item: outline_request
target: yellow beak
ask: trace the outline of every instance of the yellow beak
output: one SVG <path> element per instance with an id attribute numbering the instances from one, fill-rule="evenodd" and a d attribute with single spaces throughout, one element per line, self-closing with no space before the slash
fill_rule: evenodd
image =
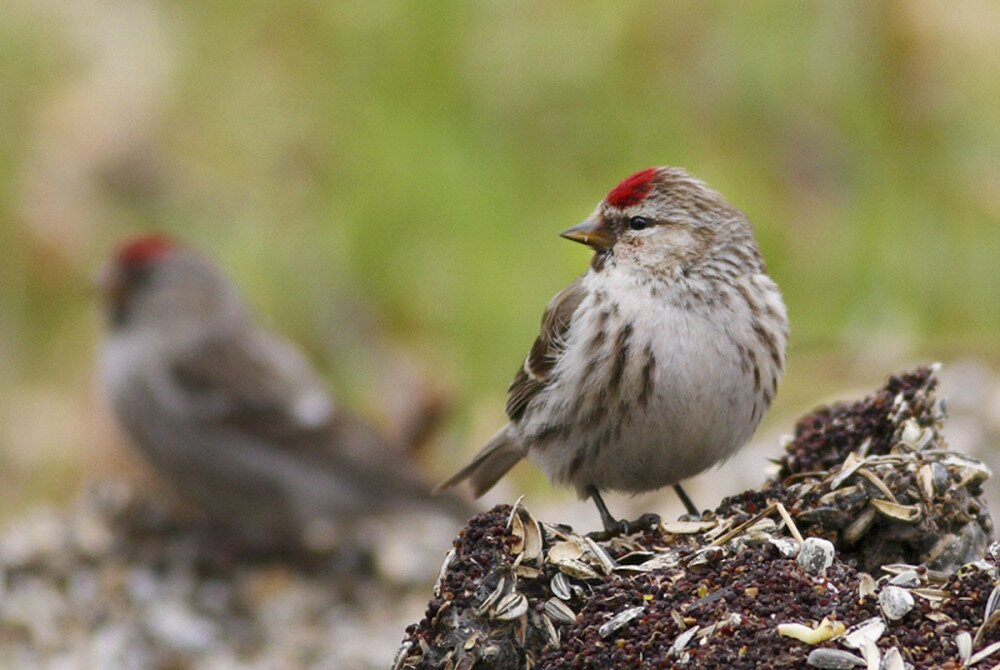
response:
<path id="1" fill-rule="evenodd" d="M 596 216 L 592 216 L 581 223 L 561 233 L 564 238 L 590 246 L 596 250 L 600 251 L 609 249 L 614 244 L 614 237 L 611 231 L 605 224 L 603 219 Z"/>

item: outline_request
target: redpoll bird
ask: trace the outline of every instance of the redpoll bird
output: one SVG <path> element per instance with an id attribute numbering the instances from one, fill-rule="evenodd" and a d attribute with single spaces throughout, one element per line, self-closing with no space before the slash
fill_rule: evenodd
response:
<path id="1" fill-rule="evenodd" d="M 593 497 L 608 533 L 628 532 L 630 525 L 612 518 L 598 493 L 605 490 L 638 493 L 673 484 L 691 513 L 697 512 L 677 484 L 730 456 L 748 441 L 772 402 L 784 362 L 788 317 L 778 288 L 768 275 L 748 218 L 716 192 L 679 168 L 661 167 L 639 171 L 613 188 L 588 219 L 561 235 L 595 249 L 590 269 L 554 298 L 543 315 L 540 334 L 510 386 L 506 410 L 510 420 L 465 467 L 437 488 L 441 490 L 468 479 L 479 497 L 523 457 L 530 456 L 554 482 L 573 485 L 581 498 Z M 643 523 L 650 524 L 656 515 L 644 515 Z"/>
<path id="2" fill-rule="evenodd" d="M 107 269 L 101 285 L 109 330 L 100 358 L 103 381 L 118 418 L 147 461 L 182 495 L 248 548 L 264 550 L 324 548 L 355 519 L 398 507 L 424 506 L 463 516 L 468 508 L 454 499 L 435 501 L 405 459 L 363 421 L 336 405 L 303 356 L 290 344 L 255 325 L 235 286 L 205 257 L 164 237 L 148 236 L 123 245 Z"/>

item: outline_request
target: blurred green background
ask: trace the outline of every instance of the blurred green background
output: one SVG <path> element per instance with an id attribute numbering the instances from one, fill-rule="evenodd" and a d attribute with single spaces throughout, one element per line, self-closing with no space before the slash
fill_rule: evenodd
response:
<path id="1" fill-rule="evenodd" d="M 385 401 L 399 374 L 424 379 L 454 401 L 448 429 L 428 455 L 428 466 L 441 476 L 501 424 L 506 385 L 531 342 L 548 299 L 586 267 L 588 252 L 556 235 L 585 216 L 609 188 L 632 171 L 654 164 L 685 165 L 750 215 L 771 270 L 785 294 L 793 326 L 790 365 L 773 422 L 853 383 L 871 385 L 902 362 L 975 356 L 996 362 L 1000 348 L 1000 6 L 989 0 L 886 2 L 498 2 L 494 1 L 174 2 L 163 0 L 6 0 L 0 26 L 0 511 L 72 493 L 80 477 L 114 470 L 123 456 L 97 391 L 93 361 L 100 325 L 86 282 L 112 247 L 136 232 L 157 228 L 187 240 L 216 258 L 240 282 L 261 318 L 305 347 L 348 401 L 386 426 L 400 401 Z"/>

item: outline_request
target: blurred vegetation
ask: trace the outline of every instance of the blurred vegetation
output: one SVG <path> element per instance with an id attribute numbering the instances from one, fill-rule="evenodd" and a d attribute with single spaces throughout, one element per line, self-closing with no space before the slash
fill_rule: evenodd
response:
<path id="1" fill-rule="evenodd" d="M 803 360 L 834 360 L 830 378 L 845 377 L 840 361 L 868 360 L 859 351 L 886 351 L 886 356 L 948 358 L 972 352 L 994 357 L 1000 348 L 1000 5 L 987 0 L 887 2 L 490 2 L 485 0 L 217 2 L 9 0 L 0 14 L 0 466 L 0 506 L 34 496 L 60 494 L 81 470 L 100 471 L 115 453 L 91 372 L 99 325 L 85 282 L 111 247 L 138 231 L 160 228 L 213 254 L 237 279 L 262 317 L 304 345 L 329 371 L 342 396 L 378 414 L 381 388 L 370 379 L 385 346 L 408 352 L 456 401 L 453 437 L 436 452 L 439 463 L 468 453 L 501 422 L 505 387 L 535 334 L 542 309 L 552 295 L 586 267 L 587 251 L 556 236 L 586 215 L 609 188 L 635 169 L 663 163 L 688 167 L 749 214 L 790 309 L 794 332 L 786 394 L 819 393 Z M 876 366 L 865 372 L 876 379 L 889 369 Z"/>

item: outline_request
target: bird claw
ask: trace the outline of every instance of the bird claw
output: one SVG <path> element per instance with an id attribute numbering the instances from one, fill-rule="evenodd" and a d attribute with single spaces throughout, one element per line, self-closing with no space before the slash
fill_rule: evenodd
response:
<path id="1" fill-rule="evenodd" d="M 604 531 L 595 531 L 587 534 L 588 537 L 596 541 L 607 541 L 616 537 L 628 536 L 637 533 L 649 530 L 656 527 L 661 521 L 661 517 L 657 514 L 653 513 L 646 513 L 631 521 L 623 519 L 619 520 L 610 519 L 605 525 Z"/>

